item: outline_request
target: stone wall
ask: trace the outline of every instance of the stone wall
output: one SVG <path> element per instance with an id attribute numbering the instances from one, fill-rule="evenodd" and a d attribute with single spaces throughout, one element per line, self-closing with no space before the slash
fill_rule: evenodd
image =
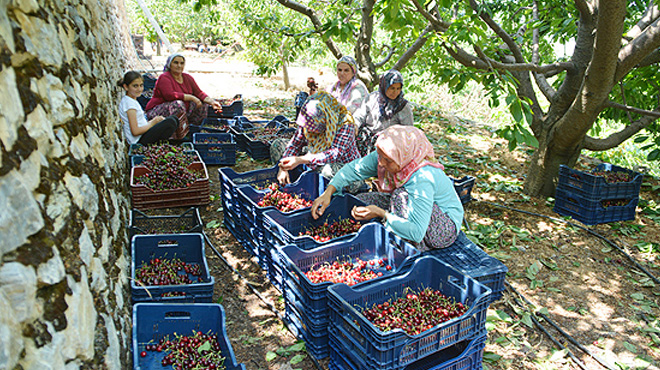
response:
<path id="1" fill-rule="evenodd" d="M 131 304 L 127 293 L 130 260 L 125 226 L 129 207 L 126 150 L 116 109 L 119 93 L 116 84 L 129 60 L 123 51 L 129 48 L 128 26 L 123 1 L 101 0 L 0 0 L 0 238 L 0 369 L 121 369 L 130 367 Z"/>

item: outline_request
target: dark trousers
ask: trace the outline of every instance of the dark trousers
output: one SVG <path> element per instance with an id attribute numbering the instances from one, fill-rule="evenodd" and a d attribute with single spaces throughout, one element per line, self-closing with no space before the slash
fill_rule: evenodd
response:
<path id="1" fill-rule="evenodd" d="M 143 145 L 146 145 L 162 141 L 168 140 L 176 130 L 179 124 L 179 121 L 177 117 L 173 115 L 171 115 L 152 127 L 145 133 L 141 136 L 138 142 Z"/>

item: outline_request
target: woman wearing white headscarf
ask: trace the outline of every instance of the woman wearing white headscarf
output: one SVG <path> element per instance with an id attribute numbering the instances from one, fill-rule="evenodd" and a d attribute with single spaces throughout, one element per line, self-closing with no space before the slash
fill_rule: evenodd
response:
<path id="1" fill-rule="evenodd" d="M 378 136 L 382 131 L 391 126 L 396 125 L 413 126 L 413 114 L 411 106 L 405 98 L 402 91 L 403 85 L 403 78 L 400 72 L 396 70 L 389 70 L 381 76 L 378 90 L 370 94 L 363 102 L 359 109 L 353 114 L 357 128 L 356 140 L 361 156 L 365 156 L 370 152 L 374 150 L 374 145 Z"/>
<path id="2" fill-rule="evenodd" d="M 183 72 L 185 65 L 185 58 L 181 53 L 176 53 L 169 56 L 164 67 L 164 73 L 158 78 L 151 98 L 146 107 L 146 114 L 148 119 L 159 115 L 166 116 L 174 115 L 181 117 L 185 112 L 188 124 L 200 125 L 203 120 L 207 117 L 208 111 L 208 106 L 212 106 L 216 111 L 222 111 L 222 105 L 214 99 L 210 97 L 200 89 L 191 75 Z"/>
<path id="3" fill-rule="evenodd" d="M 338 101 L 346 107 L 351 114 L 359 108 L 363 100 L 369 93 L 365 84 L 357 78 L 357 64 L 354 58 L 350 56 L 344 56 L 337 61 L 337 73 L 338 81 L 331 86 L 328 90 Z"/>

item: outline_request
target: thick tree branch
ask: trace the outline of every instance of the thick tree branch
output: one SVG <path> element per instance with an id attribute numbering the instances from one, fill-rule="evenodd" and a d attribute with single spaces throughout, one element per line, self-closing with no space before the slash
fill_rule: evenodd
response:
<path id="1" fill-rule="evenodd" d="M 612 134 L 606 138 L 598 139 L 587 136 L 584 141 L 584 148 L 593 151 L 602 151 L 615 148 L 628 139 L 657 120 L 657 117 L 645 116 L 634 122 L 618 132 Z M 656 112 L 660 113 L 657 109 Z"/>
<path id="2" fill-rule="evenodd" d="M 590 17 L 592 13 L 593 15 L 593 7 L 585 0 L 575 0 L 575 2 L 576 8 L 581 15 L 580 18 Z"/>
<path id="3" fill-rule="evenodd" d="M 473 47 L 479 57 L 494 68 L 499 70 L 503 70 L 520 72 L 529 71 L 539 73 L 555 73 L 558 71 L 567 70 L 573 67 L 572 63 L 564 62 L 558 62 L 540 66 L 533 63 L 505 63 L 499 62 L 487 57 L 478 46 L 474 45 Z"/>
<path id="4" fill-rule="evenodd" d="M 378 83 L 378 76 L 375 67 L 371 58 L 371 47 L 373 32 L 373 16 L 371 15 L 376 0 L 364 0 L 361 9 L 362 20 L 355 48 L 355 56 L 359 66 L 363 67 L 363 72 L 368 72 L 368 81 L 367 85 L 373 85 Z M 360 78 L 364 80 L 364 73 L 360 74 Z"/>
<path id="5" fill-rule="evenodd" d="M 418 0 L 412 0 L 412 2 L 415 7 L 420 14 L 429 21 L 435 31 L 442 33 L 446 32 L 451 24 L 451 23 L 438 18 L 426 10 L 426 8 L 421 5 Z"/>
<path id="6" fill-rule="evenodd" d="M 383 45 L 383 48 L 387 48 L 388 50 L 387 54 L 385 56 L 381 61 L 374 63 L 374 65 L 377 69 L 381 67 L 389 61 L 393 55 L 396 49 L 392 47 L 389 45 Z"/>
<path id="7" fill-rule="evenodd" d="M 660 18 L 660 8 L 656 4 L 650 3 L 644 15 L 640 19 L 636 25 L 631 28 L 627 33 L 626 31 L 626 36 L 632 39 L 637 37 L 650 25 L 656 21 Z"/>
<path id="8" fill-rule="evenodd" d="M 537 85 L 548 101 L 553 101 L 556 95 L 556 91 L 548 82 L 544 74 L 533 72 L 534 77 Z M 532 56 L 531 63 L 538 65 L 540 61 L 539 48 L 539 40 L 540 40 L 538 28 L 534 28 L 532 32 Z M 537 21 L 539 20 L 538 5 L 537 1 L 534 1 L 532 10 L 533 20 Z M 557 72 L 549 74 L 553 75 Z"/>
<path id="9" fill-rule="evenodd" d="M 300 13 L 308 17 L 313 24 L 314 28 L 318 32 L 322 32 L 322 24 L 316 14 L 314 10 L 298 2 L 289 0 L 275 0 L 280 4 L 290 9 Z M 330 38 L 325 38 L 324 42 L 332 54 L 338 59 L 343 55 L 337 46 Z"/>
<path id="10" fill-rule="evenodd" d="M 525 59 L 520 49 L 514 40 L 498 23 L 494 21 L 486 11 L 482 11 L 478 3 L 474 0 L 469 0 L 469 3 L 472 8 L 480 17 L 507 46 L 512 53 L 517 63 L 524 63 Z"/>
<path id="11" fill-rule="evenodd" d="M 639 64 L 635 67 L 640 68 L 652 65 L 660 62 L 660 49 L 656 49 L 648 55 L 641 61 L 640 60 Z"/>
<path id="12" fill-rule="evenodd" d="M 615 76 L 615 81 L 619 81 L 637 65 L 644 60 L 647 56 L 651 54 L 660 47 L 660 19 L 657 19 L 649 25 L 635 38 L 630 42 L 622 47 L 619 52 L 619 64 Z"/>
<path id="13" fill-rule="evenodd" d="M 422 32 L 412 45 L 407 49 L 395 64 L 392 68 L 401 71 L 417 52 L 421 49 L 428 39 L 429 32 L 433 31 L 433 27 L 430 23 Z"/>

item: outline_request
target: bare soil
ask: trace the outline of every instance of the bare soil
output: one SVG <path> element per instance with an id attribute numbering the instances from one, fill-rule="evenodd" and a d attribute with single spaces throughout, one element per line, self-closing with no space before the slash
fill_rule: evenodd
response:
<path id="1" fill-rule="evenodd" d="M 479 241 L 488 253 L 500 259 L 509 269 L 506 281 L 519 295 L 507 288 L 502 299 L 490 305 L 484 369 L 658 369 L 660 362 L 660 309 L 658 305 L 660 296 L 658 246 L 660 226 L 639 209 L 635 221 L 610 223 L 587 228 L 579 222 L 566 223 L 552 209 L 552 199 L 536 199 L 523 196 L 520 189 L 527 165 L 528 150 L 509 152 L 504 141 L 493 138 L 489 127 L 419 108 L 415 109 L 416 121 L 422 123 L 449 175 L 457 178 L 467 175 L 476 176 L 477 182 L 472 194 L 475 199 L 466 206 L 466 218 L 470 227 L 464 229 L 473 240 Z M 213 247 L 223 256 L 219 258 L 210 247 L 206 249 L 211 271 L 216 280 L 213 300 L 222 304 L 226 310 L 228 333 L 237 359 L 252 370 L 316 369 L 317 365 L 307 355 L 299 362 L 302 352 L 285 350 L 298 342 L 277 317 L 284 312 L 281 294 L 270 284 L 258 264 L 225 227 L 205 228 Z M 207 73 L 192 73 L 204 90 L 216 97 L 230 97 L 243 92 L 247 116 L 254 118 L 269 118 L 281 113 L 290 118 L 294 115 L 293 100 L 296 91 L 281 91 L 282 81 L 277 78 L 266 79 L 251 75 L 245 64 L 235 61 L 237 68 L 232 70 L 232 63 L 216 61 Z M 200 209 L 205 224 L 223 219 L 217 166 L 208 166 L 213 200 L 209 206 Z M 659 180 L 646 177 L 639 199 L 660 203 Z M 268 161 L 254 161 L 241 154 L 233 170 L 241 172 L 272 166 Z M 296 88 L 301 89 L 306 78 L 319 71 L 300 69 L 293 73 Z M 598 162 L 585 157 L 580 160 L 578 169 L 589 170 Z M 203 60 L 196 60 L 191 56 L 187 69 L 204 68 Z M 642 248 L 645 243 L 655 243 L 655 253 L 645 253 Z M 614 247 L 584 229 L 588 229 L 615 243 Z M 548 334 L 530 320 L 533 313 Z M 547 318 L 569 336 L 564 336 L 542 317 Z M 327 370 L 327 360 L 321 360 L 317 366 Z M 572 360 L 564 345 L 581 365 Z M 271 360 L 269 352 L 280 353 Z M 587 350 L 591 355 L 580 349 L 572 342 Z M 653 278 L 642 272 L 641 265 Z"/>

